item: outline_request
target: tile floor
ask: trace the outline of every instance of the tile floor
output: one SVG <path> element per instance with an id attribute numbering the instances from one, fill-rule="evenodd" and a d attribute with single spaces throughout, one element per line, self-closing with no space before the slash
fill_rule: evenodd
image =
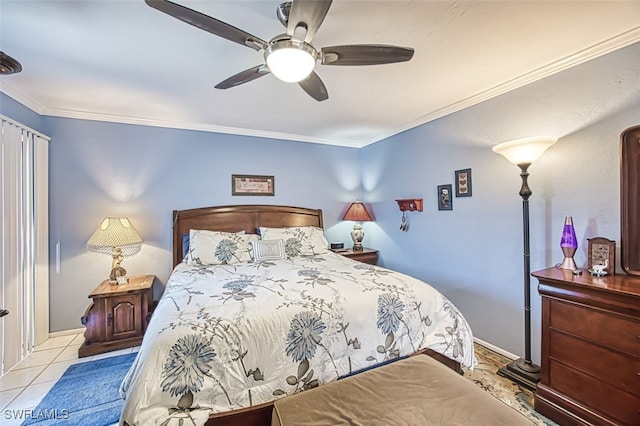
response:
<path id="1" fill-rule="evenodd" d="M 19 364 L 12 369 L 0 379 L 0 423 L 4 426 L 17 426 L 23 422 L 25 418 L 18 418 L 25 410 L 35 408 L 68 367 L 73 364 L 129 353 L 137 351 L 138 347 L 125 349 L 78 359 L 78 349 L 84 340 L 83 333 L 50 338 Z"/>

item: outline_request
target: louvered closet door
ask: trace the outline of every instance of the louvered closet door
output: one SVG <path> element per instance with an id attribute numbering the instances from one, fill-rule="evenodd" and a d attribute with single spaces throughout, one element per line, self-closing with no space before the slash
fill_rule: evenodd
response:
<path id="1" fill-rule="evenodd" d="M 0 199 L 0 276 L 2 280 L 0 291 L 0 306 L 10 313 L 0 319 L 0 349 L 2 357 L 1 374 L 5 373 L 19 362 L 48 336 L 48 223 L 48 140 L 34 132 L 2 117 L 0 140 L 0 187 L 2 191 Z M 43 308 L 43 298 L 47 298 L 44 312 L 36 312 L 36 307 Z M 39 324 L 39 342 L 36 342 L 36 323 Z M 46 314 L 46 326 L 42 321 Z"/>

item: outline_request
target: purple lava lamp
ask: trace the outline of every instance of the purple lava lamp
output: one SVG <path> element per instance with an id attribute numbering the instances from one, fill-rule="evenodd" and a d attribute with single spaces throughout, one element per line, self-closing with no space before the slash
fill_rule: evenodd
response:
<path id="1" fill-rule="evenodd" d="M 562 269 L 572 270 L 576 270 L 578 269 L 574 260 L 573 257 L 578 247 L 577 240 L 571 216 L 566 216 L 560 246 L 565 257 L 559 267 Z"/>

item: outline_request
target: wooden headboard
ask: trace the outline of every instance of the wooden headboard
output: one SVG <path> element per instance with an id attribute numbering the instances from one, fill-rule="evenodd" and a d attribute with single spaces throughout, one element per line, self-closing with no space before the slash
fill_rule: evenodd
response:
<path id="1" fill-rule="evenodd" d="M 256 233 L 259 226 L 268 227 L 309 226 L 323 227 L 322 210 L 297 207 L 266 205 L 236 205 L 234 206 L 222 206 L 173 211 L 173 267 L 182 262 L 184 255 L 182 248 L 183 235 L 188 234 L 191 229 L 210 230 L 228 232 L 237 232 L 243 230 L 247 233 Z"/>

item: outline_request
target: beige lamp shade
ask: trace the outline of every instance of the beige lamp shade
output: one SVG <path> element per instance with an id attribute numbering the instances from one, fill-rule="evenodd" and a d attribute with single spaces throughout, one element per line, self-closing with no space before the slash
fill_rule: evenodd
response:
<path id="1" fill-rule="evenodd" d="M 545 137 L 535 137 L 531 138 L 520 139 L 499 144 L 493 147 L 492 150 L 497 153 L 504 156 L 507 160 L 516 165 L 525 164 L 531 164 L 535 161 L 550 147 L 557 142 L 557 138 Z"/>
<path id="2" fill-rule="evenodd" d="M 114 249 L 120 249 L 122 256 L 130 256 L 140 251 L 143 240 L 131 223 L 128 218 L 105 217 L 99 227 L 92 235 L 87 243 L 87 248 L 89 251 L 112 255 Z"/>

